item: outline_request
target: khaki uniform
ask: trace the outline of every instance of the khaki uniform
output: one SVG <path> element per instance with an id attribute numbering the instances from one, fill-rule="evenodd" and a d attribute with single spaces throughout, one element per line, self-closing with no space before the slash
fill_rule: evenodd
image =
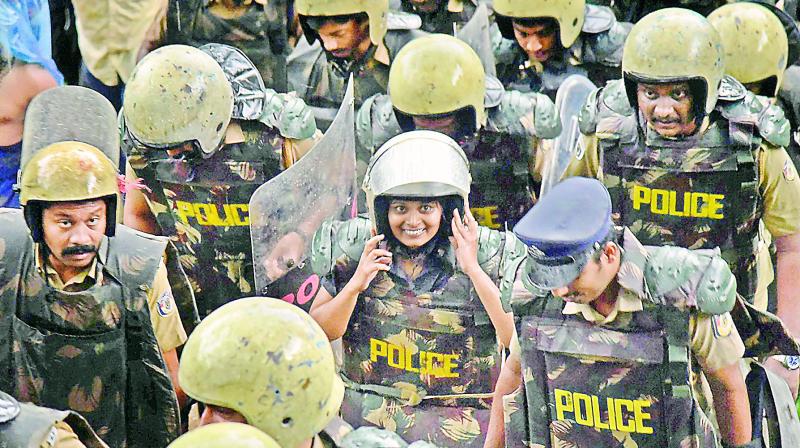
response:
<path id="1" fill-rule="evenodd" d="M 40 448 L 85 448 L 85 446 L 67 423 L 60 421 L 54 425 L 53 429 L 55 432 L 55 440 L 49 439 L 40 444 Z"/>
<path id="2" fill-rule="evenodd" d="M 768 147 L 769 143 L 763 143 L 760 151 L 758 151 L 759 187 L 763 209 L 762 224 L 773 238 L 790 235 L 800 232 L 800 182 L 797 171 L 785 148 Z M 603 176 L 599 158 L 598 140 L 595 135 L 582 136 L 581 145 L 585 152 L 582 158 L 573 160 L 563 177 L 581 176 L 592 177 L 602 180 Z M 758 271 L 758 283 L 756 289 L 754 304 L 761 310 L 765 310 L 767 306 L 767 289 L 774 278 L 774 272 L 768 249 L 769 242 L 766 238 L 759 246 L 757 267 Z"/>
<path id="3" fill-rule="evenodd" d="M 162 261 L 155 277 L 152 286 L 147 295 L 147 299 L 151 322 L 160 348 L 162 352 L 167 352 L 184 344 L 187 339 L 172 293 L 167 277 L 167 269 Z M 61 279 L 57 273 L 50 265 L 46 263 L 47 279 L 54 288 L 73 292 L 85 290 L 102 280 L 102 271 L 96 269 L 96 259 L 86 269 L 65 283 Z M 42 274 L 41 261 L 41 256 L 37 253 L 37 268 Z"/>

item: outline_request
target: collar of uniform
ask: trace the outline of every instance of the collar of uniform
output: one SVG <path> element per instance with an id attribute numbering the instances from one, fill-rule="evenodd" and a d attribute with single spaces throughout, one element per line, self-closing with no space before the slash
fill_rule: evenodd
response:
<path id="1" fill-rule="evenodd" d="M 697 131 L 692 134 L 687 136 L 665 137 L 660 136 L 654 128 L 648 123 L 645 124 L 645 144 L 647 145 L 654 141 L 659 139 L 668 140 L 681 140 L 695 138 L 702 136 L 708 129 L 711 123 L 708 114 L 703 119 L 703 120 Z M 639 116 L 640 122 L 645 122 L 641 111 L 639 111 Z"/>
<path id="2" fill-rule="evenodd" d="M 38 244 L 34 245 L 34 257 L 37 271 L 42 275 L 46 275 L 51 285 L 59 289 L 63 289 L 71 285 L 81 284 L 91 279 L 94 283 L 101 281 L 103 277 L 102 270 L 97 269 L 98 258 L 102 264 L 105 264 L 108 254 L 108 249 L 107 238 L 103 237 L 98 253 L 87 268 L 75 276 L 65 283 L 63 283 L 59 275 L 49 262 L 49 260 L 45 260 Z"/>
<path id="3" fill-rule="evenodd" d="M 567 315 L 581 314 L 584 319 L 589 322 L 600 325 L 606 325 L 616 320 L 620 313 L 629 313 L 643 311 L 643 304 L 641 299 L 632 291 L 621 288 L 618 294 L 617 299 L 611 312 L 608 316 L 604 316 L 598 312 L 588 304 L 583 304 L 567 302 L 561 313 Z"/>
<path id="4" fill-rule="evenodd" d="M 391 62 L 390 55 L 388 48 L 382 41 L 375 50 L 373 57 L 376 61 L 384 65 L 389 66 Z"/>
<path id="5" fill-rule="evenodd" d="M 226 130 L 224 144 L 227 145 L 235 144 L 244 142 L 245 140 L 244 134 L 240 124 L 237 120 L 231 120 Z"/>

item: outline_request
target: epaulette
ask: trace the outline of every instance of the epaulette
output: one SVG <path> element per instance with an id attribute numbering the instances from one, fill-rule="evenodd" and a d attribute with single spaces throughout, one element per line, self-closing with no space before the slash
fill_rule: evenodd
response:
<path id="1" fill-rule="evenodd" d="M 726 75 L 722 81 L 718 96 L 717 109 L 724 118 L 733 123 L 747 125 L 755 127 L 759 136 L 773 145 L 779 147 L 789 146 L 791 134 L 791 125 L 782 108 L 772 102 L 769 98 L 758 96 L 746 90 L 740 82 Z"/>
<path id="2" fill-rule="evenodd" d="M 594 34 L 602 33 L 610 30 L 617 21 L 615 14 L 609 7 L 587 4 L 585 7 L 585 19 L 581 30 L 583 33 Z"/>
<path id="3" fill-rule="evenodd" d="M 419 30 L 422 26 L 422 19 L 418 15 L 400 11 L 390 11 L 387 15 L 386 21 L 387 21 L 387 30 Z"/>
<path id="4" fill-rule="evenodd" d="M 544 139 L 556 138 L 561 132 L 561 122 L 555 105 L 550 98 L 543 94 L 528 92 L 524 93 L 515 90 L 505 91 L 499 105 L 489 110 L 489 128 L 494 131 L 508 133 L 514 135 L 522 135 L 533 136 Z"/>

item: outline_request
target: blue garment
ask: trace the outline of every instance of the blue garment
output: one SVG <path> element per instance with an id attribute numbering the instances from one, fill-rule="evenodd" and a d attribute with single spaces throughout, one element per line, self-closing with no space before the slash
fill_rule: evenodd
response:
<path id="1" fill-rule="evenodd" d="M 17 179 L 17 174 L 20 167 L 20 161 L 22 142 L 8 146 L 0 146 L 0 207 L 15 208 L 20 208 L 18 193 L 12 189 Z"/>
<path id="2" fill-rule="evenodd" d="M 64 83 L 64 79 L 52 58 L 50 22 L 50 14 L 48 2 L 44 0 L 1 0 L 0 5 L 0 61 L 10 64 L 14 60 L 18 60 L 28 63 L 34 63 L 40 65 L 50 73 L 60 86 Z"/>
<path id="3" fill-rule="evenodd" d="M 117 112 L 121 110 L 123 101 L 125 85 L 121 81 L 115 86 L 109 86 L 104 84 L 92 74 L 83 62 L 81 65 L 79 76 L 79 85 L 93 90 L 101 94 L 110 102 Z"/>

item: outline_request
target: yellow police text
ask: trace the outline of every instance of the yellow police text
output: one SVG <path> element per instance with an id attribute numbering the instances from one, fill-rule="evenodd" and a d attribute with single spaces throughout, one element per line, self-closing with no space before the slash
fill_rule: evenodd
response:
<path id="1" fill-rule="evenodd" d="M 700 192 L 684 192 L 680 194 L 675 191 L 660 189 L 653 189 L 634 184 L 631 195 L 634 210 L 640 210 L 643 205 L 649 205 L 650 212 L 654 214 L 696 218 L 723 219 L 724 195 Z"/>
<path id="2" fill-rule="evenodd" d="M 475 218 L 478 225 L 494 229 L 500 229 L 502 224 L 498 222 L 499 216 L 497 212 L 499 206 L 488 206 L 484 207 L 470 207 L 471 212 Z"/>
<path id="3" fill-rule="evenodd" d="M 405 347 L 382 340 L 370 338 L 370 360 L 377 363 L 379 359 L 385 359 L 386 363 L 391 367 L 423 375 L 429 375 L 436 378 L 458 378 L 460 373 L 452 371 L 458 367 L 457 363 L 459 356 L 454 354 L 443 354 L 425 351 L 413 352 Z"/>
<path id="4" fill-rule="evenodd" d="M 634 400 L 608 397 L 602 398 L 592 395 L 558 389 L 554 389 L 556 416 L 557 420 L 572 419 L 578 424 L 595 428 L 641 434 L 652 434 L 654 429 L 645 423 L 652 418 L 647 411 L 652 404 L 649 400 L 639 399 Z M 603 414 L 605 410 L 607 416 L 604 420 Z"/>
<path id="5" fill-rule="evenodd" d="M 195 219 L 199 225 L 204 226 L 224 227 L 239 226 L 249 226 L 250 222 L 249 217 L 249 209 L 248 204 L 225 204 L 221 206 L 216 204 L 202 203 L 193 203 L 177 200 L 175 202 L 176 212 L 185 223 L 189 224 L 189 218 Z"/>

